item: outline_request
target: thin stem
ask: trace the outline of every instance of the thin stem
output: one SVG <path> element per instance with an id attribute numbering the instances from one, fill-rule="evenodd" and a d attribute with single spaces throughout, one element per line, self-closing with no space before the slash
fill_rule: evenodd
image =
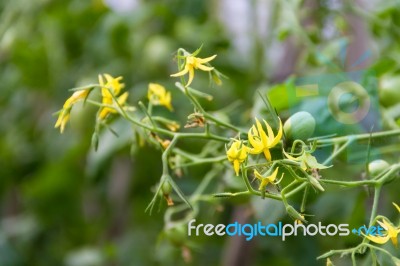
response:
<path id="1" fill-rule="evenodd" d="M 339 185 L 347 187 L 356 187 L 364 185 L 367 185 L 372 186 L 377 184 L 379 182 L 374 180 L 369 180 L 351 181 L 343 181 L 327 179 L 319 179 L 320 182 L 330 184 Z"/>
<path id="2" fill-rule="evenodd" d="M 329 164 L 335 158 L 345 150 L 350 144 L 354 142 L 355 139 L 354 138 L 350 138 L 339 148 L 334 150 L 334 152 L 321 164 L 325 165 Z"/>
<path id="3" fill-rule="evenodd" d="M 369 224 L 369 226 L 370 228 L 373 224 L 375 216 L 376 216 L 378 204 L 379 203 L 379 199 L 381 188 L 381 184 L 379 184 L 375 186 L 374 195 L 373 203 L 372 208 Z"/>
<path id="4" fill-rule="evenodd" d="M 309 185 L 307 185 L 304 190 L 303 199 L 302 197 L 302 202 L 300 210 L 301 213 L 304 213 L 305 211 L 307 199 L 308 194 L 309 190 Z"/>
<path id="5" fill-rule="evenodd" d="M 317 140 L 317 144 L 331 144 L 342 143 L 346 142 L 350 139 L 353 138 L 356 140 L 366 140 L 370 138 L 377 138 L 393 136 L 400 135 L 400 129 L 397 129 L 393 130 L 379 132 L 371 133 L 366 133 L 362 134 L 345 136 L 332 138 L 327 139 L 323 139 Z"/>

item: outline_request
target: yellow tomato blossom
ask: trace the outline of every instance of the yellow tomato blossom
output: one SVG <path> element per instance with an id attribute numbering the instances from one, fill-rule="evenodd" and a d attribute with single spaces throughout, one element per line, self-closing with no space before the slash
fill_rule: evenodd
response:
<path id="1" fill-rule="evenodd" d="M 192 83 L 194 76 L 194 71 L 195 69 L 199 69 L 205 71 L 210 71 L 214 69 L 215 68 L 204 65 L 214 59 L 217 55 L 214 55 L 210 57 L 204 58 L 199 58 L 192 55 L 189 55 L 185 57 L 185 64 L 183 70 L 170 76 L 175 77 L 186 75 L 185 74 L 189 73 L 189 79 L 186 85 L 187 86 L 188 86 Z"/>
<path id="2" fill-rule="evenodd" d="M 248 148 L 244 145 L 242 141 L 235 140 L 232 144 L 231 146 L 226 153 L 227 155 L 228 160 L 233 163 L 234 171 L 235 169 L 236 176 L 240 175 L 239 174 L 240 163 L 242 163 L 247 157 L 248 151 L 247 153 Z"/>
<path id="3" fill-rule="evenodd" d="M 270 125 L 264 120 L 263 120 L 267 129 L 268 134 L 265 132 L 257 118 L 256 119 L 256 125 L 253 125 L 248 132 L 248 139 L 253 148 L 249 149 L 249 153 L 254 154 L 258 154 L 263 152 L 265 157 L 268 161 L 271 161 L 271 154 L 269 150 L 278 144 L 282 137 L 282 123 L 280 119 L 279 120 L 280 123 L 278 132 L 276 136 L 274 134 Z"/>
<path id="4" fill-rule="evenodd" d="M 400 232 L 400 228 L 397 228 L 395 227 L 389 222 L 384 219 L 381 220 L 383 221 L 377 221 L 382 228 L 386 230 L 386 235 L 384 236 L 380 236 L 366 235 L 366 238 L 373 242 L 380 244 L 384 244 L 385 243 L 390 239 L 395 246 L 397 247 L 398 243 L 398 241 L 397 237 Z"/>
<path id="5" fill-rule="evenodd" d="M 83 99 L 87 98 L 88 95 L 90 91 L 89 89 L 85 89 L 83 90 L 79 90 L 74 92 L 71 97 L 67 99 L 63 106 L 63 109 L 61 110 L 55 125 L 55 129 L 56 128 L 60 127 L 60 131 L 62 134 L 64 130 L 66 125 L 69 120 L 72 107 L 74 104 Z"/>
<path id="6" fill-rule="evenodd" d="M 60 114 L 56 122 L 55 127 L 56 128 L 60 127 L 60 132 L 63 133 L 66 125 L 69 120 L 70 116 L 70 110 L 65 110 L 63 109 Z"/>
<path id="7" fill-rule="evenodd" d="M 259 186 L 259 190 L 262 191 L 263 191 L 268 184 L 271 183 L 275 184 L 275 182 L 277 175 L 279 167 L 277 167 L 274 172 L 270 175 L 266 177 L 262 176 L 257 170 L 254 170 L 254 175 L 257 176 L 255 177 L 261 181 L 261 182 Z M 277 183 L 279 183 L 278 181 Z"/>
<path id="8" fill-rule="evenodd" d="M 102 108 L 99 114 L 99 119 L 103 120 L 109 113 L 117 113 L 117 111 L 113 108 L 105 107 L 103 108 Z M 125 103 L 129 95 L 129 93 L 127 92 L 125 92 L 117 98 L 117 101 L 120 106 L 123 106 Z"/>
<path id="9" fill-rule="evenodd" d="M 113 100 L 113 96 L 115 97 L 119 95 L 121 91 L 124 87 L 124 84 L 120 82 L 122 79 L 122 77 L 113 78 L 110 74 L 104 74 L 103 76 L 99 74 L 99 83 L 101 87 L 102 99 L 102 103 L 108 105 L 113 105 L 114 101 Z M 98 116 L 100 120 L 104 120 L 109 113 L 116 113 L 116 109 L 109 107 L 102 107 L 100 111 Z M 117 100 L 119 105 L 123 105 L 128 97 L 128 93 L 126 92 L 120 96 Z M 103 81 L 105 77 L 106 82 Z"/>
<path id="10" fill-rule="evenodd" d="M 147 95 L 150 102 L 154 105 L 160 105 L 164 106 L 172 112 L 173 108 L 171 104 L 171 93 L 167 91 L 166 91 L 165 87 L 159 84 L 154 83 L 150 83 L 148 86 L 148 95 Z"/>

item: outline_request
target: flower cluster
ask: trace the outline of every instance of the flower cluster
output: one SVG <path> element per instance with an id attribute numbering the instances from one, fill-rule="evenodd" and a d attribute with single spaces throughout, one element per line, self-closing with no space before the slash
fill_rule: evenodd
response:
<path id="1" fill-rule="evenodd" d="M 124 87 L 124 83 L 121 83 L 122 77 L 115 78 L 108 74 L 104 74 L 98 76 L 99 84 L 94 86 L 100 88 L 102 97 L 102 103 L 97 116 L 99 121 L 105 120 L 109 114 L 117 112 L 118 107 L 124 106 L 129 94 L 126 92 L 121 95 L 119 95 Z M 76 90 L 71 97 L 67 99 L 63 106 L 62 110 L 59 111 L 59 115 L 54 128 L 60 128 L 60 132 L 63 133 L 66 125 L 70 118 L 70 113 L 72 109 L 73 105 L 82 100 L 86 100 L 93 89 L 93 87 L 88 87 Z"/>
<path id="2" fill-rule="evenodd" d="M 236 175 L 238 177 L 241 163 L 247 165 L 248 159 L 248 155 L 252 154 L 255 155 L 263 153 L 265 159 L 265 163 L 258 164 L 254 167 L 254 176 L 260 183 L 258 189 L 263 192 L 268 184 L 272 184 L 277 185 L 282 179 L 275 181 L 278 175 L 279 167 L 275 167 L 276 163 L 292 168 L 298 169 L 303 171 L 303 175 L 311 185 L 321 191 L 325 191 L 318 181 L 318 170 L 327 168 L 329 167 L 319 163 L 312 153 L 315 149 L 313 147 L 309 148 L 301 140 L 302 146 L 301 152 L 296 155 L 291 155 L 282 148 L 282 159 L 277 159 L 273 160 L 270 150 L 275 147 L 280 143 L 283 136 L 283 128 L 281 118 L 277 117 L 279 124 L 276 135 L 268 122 L 263 120 L 263 124 L 255 117 L 255 124 L 251 126 L 247 134 L 248 140 L 239 140 L 235 139 L 226 153 L 228 159 L 232 164 Z M 297 147 L 294 141 L 292 151 Z"/>
<path id="3" fill-rule="evenodd" d="M 279 130 L 276 136 L 275 136 L 271 127 L 264 119 L 263 121 L 267 129 L 267 134 L 256 117 L 256 124 L 252 126 L 248 132 L 248 139 L 247 144 L 250 144 L 252 146 L 246 146 L 243 141 L 235 140 L 230 147 L 226 152 L 228 160 L 233 163 L 234 169 L 237 176 L 239 175 L 239 170 L 240 166 L 247 158 L 248 154 L 258 154 L 263 153 L 267 161 L 271 161 L 271 156 L 270 149 L 274 147 L 278 144 L 282 137 L 282 124 L 280 120 Z M 268 178 L 261 178 L 260 173 L 256 176 L 264 180 L 272 180 L 268 182 L 275 180 L 274 174 Z M 265 187 L 268 181 L 263 181 L 261 182 L 265 185 L 259 187 Z"/>
<path id="4" fill-rule="evenodd" d="M 123 106 L 128 98 L 128 91 L 119 96 L 121 91 L 125 85 L 121 83 L 122 77 L 113 78 L 110 74 L 104 74 L 103 76 L 101 75 L 98 76 L 99 82 L 101 89 L 102 99 L 102 103 L 107 107 L 102 107 L 99 111 L 98 115 L 98 119 L 103 120 L 111 113 L 117 113 L 115 106 L 113 107 L 111 106 L 115 105 Z"/>

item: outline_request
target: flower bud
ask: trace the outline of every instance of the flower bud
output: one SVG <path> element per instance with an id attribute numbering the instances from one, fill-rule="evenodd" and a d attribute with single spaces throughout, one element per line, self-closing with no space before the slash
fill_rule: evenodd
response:
<path id="1" fill-rule="evenodd" d="M 302 215 L 293 208 L 292 206 L 288 205 L 286 208 L 286 211 L 293 219 L 306 223 L 308 222 L 305 220 L 303 215 Z"/>
<path id="2" fill-rule="evenodd" d="M 97 133 L 98 132 L 94 132 L 92 136 L 91 144 L 95 151 L 97 151 L 99 142 L 99 137 Z"/>
<path id="3" fill-rule="evenodd" d="M 326 190 L 322 187 L 322 186 L 318 180 L 318 179 L 311 175 L 310 176 L 309 174 L 308 179 L 313 187 L 323 192 L 324 191 Z"/>
<path id="4" fill-rule="evenodd" d="M 302 140 L 306 140 L 311 137 L 314 132 L 316 124 L 314 117 L 309 113 L 304 111 L 303 111 L 293 114 L 284 124 L 284 130 L 287 138 L 291 140 L 295 140 L 298 139 Z"/>

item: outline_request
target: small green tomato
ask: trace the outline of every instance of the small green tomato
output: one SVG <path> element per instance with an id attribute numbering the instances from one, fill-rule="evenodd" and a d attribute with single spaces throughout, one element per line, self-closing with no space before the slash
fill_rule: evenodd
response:
<path id="1" fill-rule="evenodd" d="M 400 103 L 400 77 L 396 76 L 385 76 L 381 78 L 380 82 L 379 93 L 380 103 L 386 107 L 389 107 L 394 105 Z"/>
<path id="2" fill-rule="evenodd" d="M 371 176 L 375 177 L 376 176 L 377 176 L 385 170 L 390 166 L 389 163 L 384 160 L 379 159 L 373 161 L 368 164 L 368 170 Z"/>
<path id="3" fill-rule="evenodd" d="M 284 124 L 284 130 L 287 138 L 291 140 L 295 140 L 298 139 L 302 140 L 306 140 L 311 137 L 314 132 L 316 124 L 314 117 L 309 113 L 304 111 L 303 111 L 293 114 Z"/>
<path id="4" fill-rule="evenodd" d="M 169 181 L 165 181 L 162 185 L 161 189 L 164 195 L 169 195 L 171 193 L 172 189 L 172 187 Z"/>

